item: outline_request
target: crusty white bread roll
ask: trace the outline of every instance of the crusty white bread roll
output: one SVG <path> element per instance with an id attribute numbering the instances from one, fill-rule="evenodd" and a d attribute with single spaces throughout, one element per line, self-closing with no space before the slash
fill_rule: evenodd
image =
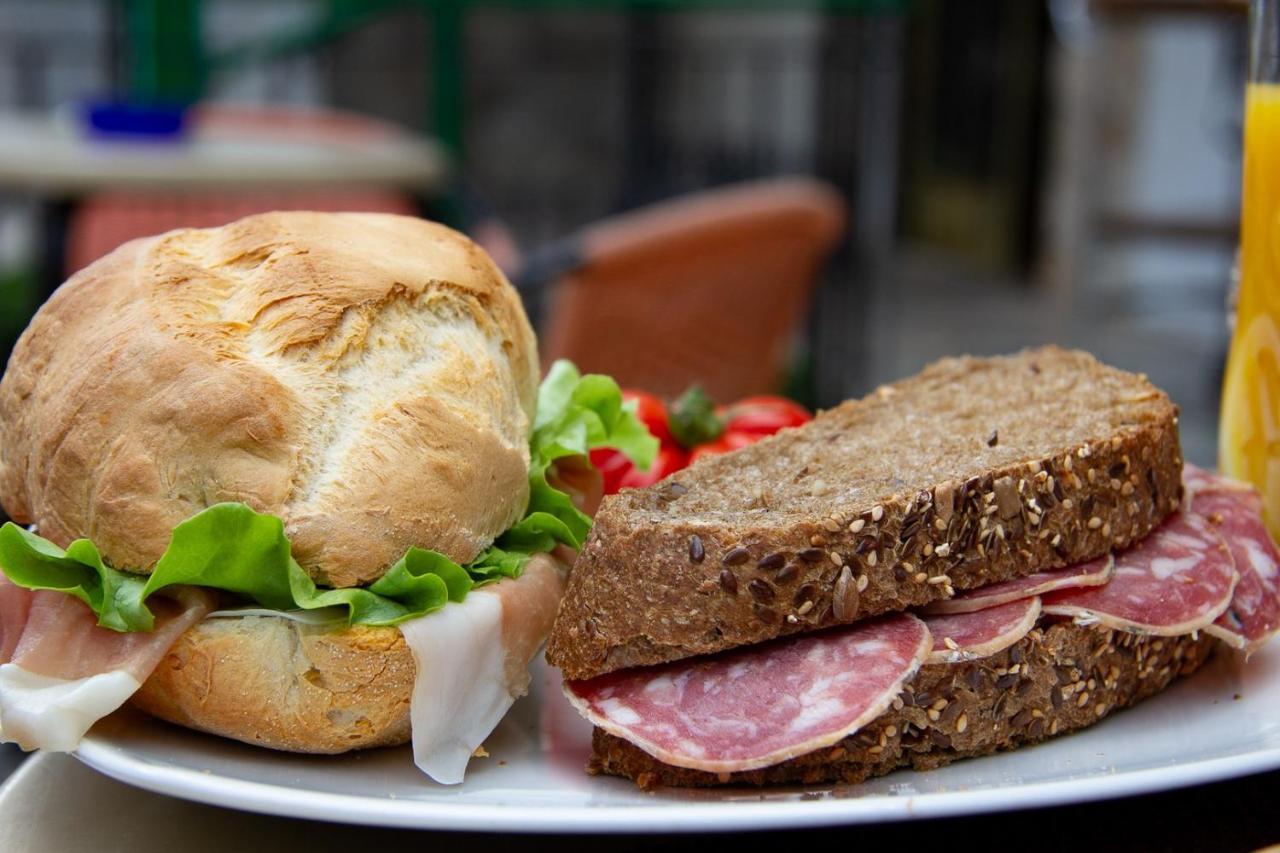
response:
<path id="1" fill-rule="evenodd" d="M 366 585 L 379 577 L 412 546 L 433 549 L 466 564 L 521 516 L 528 500 L 529 439 L 539 372 L 534 336 L 515 290 L 480 248 L 460 234 L 428 221 L 391 215 L 288 212 L 248 217 L 220 228 L 180 230 L 129 243 L 70 278 L 37 314 L 18 343 L 0 385 L 0 500 L 17 522 L 37 522 L 41 535 L 63 546 L 80 537 L 90 537 L 115 568 L 146 572 L 159 560 L 176 525 L 212 504 L 235 500 L 283 519 L 295 558 L 319 583 L 339 587 Z M 527 689 L 527 666 L 551 626 L 567 570 L 564 560 L 537 554 L 521 577 L 472 591 L 465 601 L 418 621 L 428 653 L 396 628 L 309 623 L 270 613 L 211 617 L 184 632 L 131 701 L 171 722 L 271 748 L 320 754 L 402 743 L 410 738 L 415 689 L 447 683 L 468 649 L 497 650 L 503 666 L 486 675 L 515 697 Z M 459 618 L 485 628 L 454 631 Z"/>
<path id="2" fill-rule="evenodd" d="M 133 705 L 170 722 L 273 749 L 324 754 L 405 743 L 410 739 L 410 703 L 415 674 L 414 659 L 400 631 L 392 627 L 355 626 L 345 629 L 303 624 L 278 615 L 207 619 L 184 633 L 131 701 Z"/>
<path id="3" fill-rule="evenodd" d="M 290 212 L 252 216 L 219 228 L 181 230 L 129 243 L 75 275 L 43 306 L 19 341 L 0 385 L 0 500 L 17 522 L 38 521 L 41 535 L 63 546 L 76 537 L 90 536 L 113 566 L 146 572 L 163 553 L 173 527 L 213 503 L 236 500 L 284 519 L 297 561 L 319 582 L 343 588 L 375 581 L 410 546 L 433 548 L 460 562 L 469 561 L 518 518 L 527 501 L 528 436 L 538 381 L 537 345 L 517 294 L 485 253 L 465 237 L 435 223 L 394 215 Z"/>

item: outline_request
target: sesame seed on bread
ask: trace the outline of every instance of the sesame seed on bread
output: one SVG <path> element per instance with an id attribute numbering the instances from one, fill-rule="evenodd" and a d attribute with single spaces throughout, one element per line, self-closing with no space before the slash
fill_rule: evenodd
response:
<path id="1" fill-rule="evenodd" d="M 647 489 L 628 490 L 606 499 L 574 568 L 548 644 L 547 659 L 572 679 L 696 656 L 927 604 L 963 590 L 1095 558 L 1141 539 L 1179 505 L 1182 463 L 1175 405 L 1144 377 L 1105 366 L 1086 353 L 1047 347 L 994 358 L 960 357 L 935 362 L 918 375 L 822 413 L 814 421 L 730 454 L 708 457 Z"/>

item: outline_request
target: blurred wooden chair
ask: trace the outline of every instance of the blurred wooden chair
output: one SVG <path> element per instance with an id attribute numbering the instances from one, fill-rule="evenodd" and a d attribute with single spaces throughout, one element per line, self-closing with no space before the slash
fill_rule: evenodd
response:
<path id="1" fill-rule="evenodd" d="M 695 382 L 722 402 L 781 388 L 791 344 L 805 316 L 816 280 L 846 227 L 845 203 L 831 186 L 810 178 L 784 178 L 741 184 L 686 196 L 598 222 L 566 240 L 530 253 L 516 284 L 528 292 L 552 284 L 545 296 L 541 337 L 544 365 L 559 357 L 571 358 L 583 370 L 611 374 L 623 385 L 674 396 Z"/>

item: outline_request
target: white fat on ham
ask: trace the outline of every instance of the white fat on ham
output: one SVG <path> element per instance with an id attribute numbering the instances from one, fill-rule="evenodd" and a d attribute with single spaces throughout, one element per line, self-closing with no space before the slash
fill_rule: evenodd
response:
<path id="1" fill-rule="evenodd" d="M 0 741 L 14 743 L 24 750 L 42 749 L 63 752 L 75 750 L 86 733 L 99 720 L 121 707 L 142 685 L 127 672 L 118 670 L 75 679 L 60 678 L 35 674 L 15 664 L 0 665 Z"/>
<path id="2" fill-rule="evenodd" d="M 462 783 L 469 760 L 516 700 L 527 692 L 530 678 L 527 668 L 548 634 L 563 590 L 567 567 L 554 557 L 546 554 L 533 556 L 520 577 L 473 590 L 464 600 L 398 626 L 414 656 L 417 671 L 411 702 L 411 719 L 414 756 L 417 766 L 437 783 L 450 784 Z"/>
<path id="3" fill-rule="evenodd" d="M 215 610 L 206 615 L 207 619 L 254 617 L 271 617 L 280 618 L 306 625 L 323 626 L 344 626 L 347 622 L 347 609 L 339 606 L 321 608 L 314 610 L 293 610 L 283 611 L 251 606 Z"/>
<path id="4" fill-rule="evenodd" d="M 48 591 L 31 592 L 16 586 L 0 575 L 0 616 L 5 619 L 0 661 L 0 741 L 16 743 L 23 749 L 74 750 L 93 723 L 122 706 L 151 673 L 179 636 L 213 609 L 215 597 L 207 591 L 187 587 L 149 602 L 156 615 L 156 629 L 148 633 L 121 633 L 99 627 L 91 610 L 78 599 L 63 593 Z"/>

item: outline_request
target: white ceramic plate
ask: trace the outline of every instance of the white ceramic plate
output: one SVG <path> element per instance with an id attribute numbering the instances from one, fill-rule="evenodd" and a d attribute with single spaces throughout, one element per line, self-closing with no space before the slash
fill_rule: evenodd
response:
<path id="1" fill-rule="evenodd" d="M 486 744 L 490 758 L 473 760 L 465 784 L 455 787 L 436 786 L 414 768 L 408 747 L 333 757 L 309 757 L 270 752 L 168 726 L 131 711 L 116 715 L 98 725 L 78 751 L 79 759 L 116 779 L 156 792 L 239 809 L 320 820 L 418 828 L 526 832 L 657 832 L 800 827 L 967 814 L 1087 801 L 1166 789 L 1280 768 L 1280 642 L 1260 652 L 1243 667 L 1225 655 L 1204 670 L 1136 708 L 1114 716 L 1083 732 L 1006 754 L 962 762 L 928 773 L 902 771 L 857 786 L 641 792 L 624 780 L 588 777 L 582 770 L 589 750 L 589 728 L 562 698 L 552 670 L 538 667 L 531 696 L 519 702 Z"/>

